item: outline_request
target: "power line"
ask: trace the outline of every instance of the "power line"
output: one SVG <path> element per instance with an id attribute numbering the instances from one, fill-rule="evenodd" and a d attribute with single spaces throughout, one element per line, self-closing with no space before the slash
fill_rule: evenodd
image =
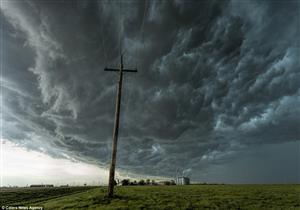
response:
<path id="1" fill-rule="evenodd" d="M 144 29 L 145 20 L 147 9 L 147 1 L 145 0 L 144 3 L 144 11 L 141 25 L 140 30 L 140 34 L 139 34 L 141 42 L 142 40 L 143 49 L 145 48 L 144 41 L 143 33 Z M 136 53 L 136 58 L 138 55 L 138 48 L 137 46 Z M 137 63 L 136 64 L 137 66 Z"/>
<path id="2" fill-rule="evenodd" d="M 103 25 L 102 23 L 101 29 L 102 35 L 101 33 L 102 41 L 102 48 L 104 53 L 105 65 L 106 67 L 108 60 L 108 56 L 106 50 L 106 48 L 104 46 L 104 36 Z"/>
<path id="3" fill-rule="evenodd" d="M 122 13 L 121 6 L 121 0 L 119 2 L 119 54 L 121 57 L 122 51 L 121 43 L 122 45 L 121 40 L 122 42 L 121 37 L 121 35 L 122 31 L 121 33 L 122 27 L 122 23 L 121 25 L 122 21 L 121 23 L 122 17 L 121 11 Z"/>

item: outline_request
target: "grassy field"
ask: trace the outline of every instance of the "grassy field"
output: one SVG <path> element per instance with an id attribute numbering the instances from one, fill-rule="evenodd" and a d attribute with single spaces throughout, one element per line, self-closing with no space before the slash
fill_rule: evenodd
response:
<path id="1" fill-rule="evenodd" d="M 86 191 L 94 188 L 96 187 L 60 187 L 48 188 L 44 188 L 40 187 L 42 188 L 1 188 L 0 193 L 0 210 L 2 205 L 28 205 L 39 202 L 56 198 L 63 196 Z"/>
<path id="2" fill-rule="evenodd" d="M 1 192 L 1 200 L 4 199 L 5 203 L 42 206 L 46 209 L 114 209 L 154 209 L 162 209 L 230 209 L 300 209 L 300 185 L 190 185 L 188 186 L 138 186 L 116 187 L 116 197 L 111 200 L 105 197 L 106 191 L 106 187 L 101 187 L 90 189 L 85 189 L 81 188 L 76 191 L 75 188 L 68 192 L 53 189 L 54 195 L 52 192 L 40 190 L 29 190 L 24 198 L 24 201 L 20 200 L 22 196 L 16 196 L 20 198 L 10 202 L 11 196 L 7 196 L 7 192 Z M 20 195 L 20 191 L 16 190 L 16 194 Z"/>

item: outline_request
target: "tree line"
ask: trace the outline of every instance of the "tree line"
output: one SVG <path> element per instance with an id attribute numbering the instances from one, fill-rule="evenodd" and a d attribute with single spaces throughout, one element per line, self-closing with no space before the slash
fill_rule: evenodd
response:
<path id="1" fill-rule="evenodd" d="M 129 179 L 124 179 L 122 180 L 114 183 L 117 185 L 118 184 L 124 186 L 134 186 L 141 185 L 139 186 L 148 185 L 176 185 L 174 180 L 167 181 L 163 181 L 157 182 L 155 180 L 145 179 L 147 180 L 142 179 L 137 181 L 137 180 L 130 181 L 132 180 Z"/>

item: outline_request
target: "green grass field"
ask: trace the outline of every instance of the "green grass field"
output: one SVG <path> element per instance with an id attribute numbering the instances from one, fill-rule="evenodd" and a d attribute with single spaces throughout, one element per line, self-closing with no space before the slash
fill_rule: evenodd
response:
<path id="1" fill-rule="evenodd" d="M 80 192 L 83 192 L 94 188 L 96 187 L 55 187 L 53 188 L 0 188 L 0 207 L 4 205 L 29 205 L 35 203 L 52 199 Z"/>
<path id="2" fill-rule="evenodd" d="M 1 191 L 1 203 L 13 205 L 29 205 L 42 206 L 46 209 L 117 209 L 154 209 L 171 209 L 243 209 L 300 209 L 300 185 L 191 185 L 187 186 L 138 186 L 116 187 L 115 194 L 115 198 L 111 200 L 105 197 L 107 187 L 89 188 L 75 188 L 71 187 L 63 190 L 58 188 L 46 189 L 23 189 L 10 190 L 9 192 Z M 14 193 L 17 195 L 15 199 Z"/>

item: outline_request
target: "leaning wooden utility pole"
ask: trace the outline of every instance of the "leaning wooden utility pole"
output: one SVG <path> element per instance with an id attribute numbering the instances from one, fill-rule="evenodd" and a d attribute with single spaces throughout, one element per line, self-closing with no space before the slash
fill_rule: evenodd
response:
<path id="1" fill-rule="evenodd" d="M 128 69 L 124 69 L 123 66 L 123 56 L 121 53 L 120 60 L 121 58 L 120 63 L 119 69 L 109 68 L 105 68 L 104 71 L 114 71 L 119 73 L 119 78 L 117 92 L 116 104 L 115 113 L 115 119 L 113 133 L 112 152 L 111 162 L 109 174 L 109 176 L 108 197 L 113 197 L 113 193 L 115 182 L 115 168 L 116 164 L 117 146 L 119 127 L 120 109 L 121 103 L 122 83 L 123 79 L 123 72 L 137 72 L 137 69 L 132 69 L 134 70 Z"/>

